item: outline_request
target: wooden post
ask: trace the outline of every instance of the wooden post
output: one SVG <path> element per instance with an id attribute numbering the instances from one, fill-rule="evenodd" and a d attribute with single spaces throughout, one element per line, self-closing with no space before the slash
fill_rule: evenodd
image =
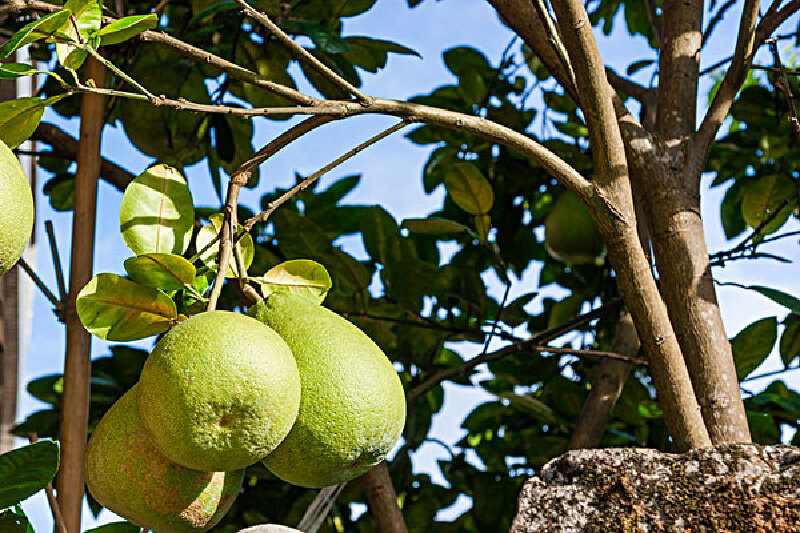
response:
<path id="1" fill-rule="evenodd" d="M 75 304 L 77 294 L 92 277 L 98 176 L 100 165 L 100 145 L 105 106 L 104 97 L 85 93 L 82 99 L 80 134 L 77 161 L 78 168 L 76 177 L 69 288 L 68 298 L 65 307 L 66 345 L 63 400 L 60 426 L 61 454 L 61 464 L 57 479 L 57 497 L 67 531 L 74 533 L 80 532 L 82 502 L 84 493 L 83 461 L 87 435 L 90 369 L 90 337 L 78 319 Z M 106 68 L 90 56 L 86 63 L 86 78 L 94 80 L 96 87 L 105 87 Z"/>
<path id="2" fill-rule="evenodd" d="M 18 381 L 18 271 L 16 266 L 0 277 L 0 453 L 6 452 L 14 448 L 14 436 L 9 433 L 16 420 Z M 15 99 L 17 95 L 17 80 L 0 80 L 0 101 Z M 16 60 L 16 54 L 12 54 L 8 60 L 12 62 Z"/>

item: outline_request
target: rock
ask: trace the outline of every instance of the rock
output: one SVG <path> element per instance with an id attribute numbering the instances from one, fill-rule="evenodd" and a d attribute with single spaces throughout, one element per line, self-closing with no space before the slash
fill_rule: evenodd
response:
<path id="1" fill-rule="evenodd" d="M 565 533 L 702 532 L 749 533 L 800 532 L 800 449 L 791 447 L 747 445 L 729 445 L 713 448 L 699 449 L 683 454 L 669 454 L 647 449 L 600 449 L 571 451 L 547 463 L 538 476 L 526 481 L 518 499 L 518 511 L 511 529 L 512 533 Z"/>

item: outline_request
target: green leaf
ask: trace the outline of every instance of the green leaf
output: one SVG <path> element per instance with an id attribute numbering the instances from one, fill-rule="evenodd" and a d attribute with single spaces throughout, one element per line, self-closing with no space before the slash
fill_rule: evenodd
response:
<path id="1" fill-rule="evenodd" d="M 345 37 L 345 41 L 350 45 L 351 50 L 342 54 L 345 58 L 354 65 L 374 74 L 384 68 L 387 62 L 389 53 L 393 53 L 405 55 L 413 55 L 421 57 L 417 52 L 411 49 L 394 42 L 390 41 L 358 36 Z"/>
<path id="2" fill-rule="evenodd" d="M 654 60 L 650 59 L 644 60 L 639 60 L 632 63 L 628 66 L 626 70 L 626 74 L 630 76 L 631 75 L 654 63 Z"/>
<path id="3" fill-rule="evenodd" d="M 0 48 L 0 59 L 4 59 L 17 49 L 38 40 L 50 37 L 54 33 L 60 28 L 69 20 L 70 11 L 65 9 L 58 12 L 47 15 L 32 22 L 22 28 L 7 42 Z"/>
<path id="4" fill-rule="evenodd" d="M 740 381 L 762 364 L 770 353 L 777 339 L 777 317 L 769 317 L 757 321 L 749 325 L 738 333 L 731 341 L 731 345 L 738 378 Z"/>
<path id="5" fill-rule="evenodd" d="M 349 43 L 337 35 L 331 32 L 321 25 L 315 22 L 308 20 L 300 20 L 296 19 L 284 21 L 281 25 L 283 30 L 291 33 L 307 35 L 310 38 L 318 50 L 331 54 L 335 54 L 352 51 Z"/>
<path id="6" fill-rule="evenodd" d="M 40 70 L 35 68 L 31 65 L 20 63 L 2 63 L 0 66 L 0 79 L 15 79 L 24 76 L 39 74 L 45 74 L 53 77 L 61 83 L 63 83 L 62 78 L 53 72 Z"/>
<path id="7" fill-rule="evenodd" d="M 471 232 L 470 228 L 460 223 L 442 218 L 431 217 L 415 219 L 417 218 L 405 219 L 402 223 L 402 227 L 407 228 L 410 232 L 431 235 L 454 234 Z"/>
<path id="8" fill-rule="evenodd" d="M 115 21 L 100 30 L 99 34 L 103 46 L 118 44 L 125 41 L 135 36 L 144 31 L 152 29 L 156 27 L 158 23 L 158 19 L 155 13 L 144 15 L 137 15 L 125 17 Z"/>
<path id="9" fill-rule="evenodd" d="M 494 195 L 490 184 L 475 164 L 468 162 L 460 162 L 447 169 L 445 176 L 445 185 L 454 202 L 463 210 L 474 215 L 487 214 L 494 202 Z"/>
<path id="10" fill-rule="evenodd" d="M 162 164 L 151 167 L 132 181 L 128 186 L 124 194 L 120 210 L 120 227 L 123 238 L 130 249 L 137 255 L 152 253 L 168 253 L 180 255 L 188 248 L 194 224 L 194 211 L 191 194 L 185 179 L 178 170 Z"/>
<path id="11" fill-rule="evenodd" d="M 14 148 L 29 138 L 38 125 L 46 107 L 53 104 L 70 95 L 62 94 L 44 100 L 37 97 L 28 97 L 0 102 L 0 139 L 10 148 Z"/>
<path id="12" fill-rule="evenodd" d="M 166 291 L 182 289 L 191 285 L 196 275 L 196 269 L 188 260 L 180 256 L 169 254 L 150 253 L 129 258 L 124 261 L 124 267 L 130 278 L 134 281 L 150 287 L 161 289 Z"/>
<path id="13" fill-rule="evenodd" d="M 489 233 L 491 229 L 491 219 L 489 215 L 478 215 L 474 217 L 476 229 L 479 238 L 483 243 L 488 242 Z"/>
<path id="14" fill-rule="evenodd" d="M 204 225 L 199 231 L 196 238 L 196 247 L 198 251 L 203 249 L 211 243 L 217 236 L 220 232 L 224 218 L 223 213 L 215 213 L 208 218 L 212 225 Z M 252 236 L 248 233 L 241 236 L 236 246 L 240 249 L 245 270 L 249 268 L 253 261 L 254 255 L 254 248 Z M 200 260 L 207 266 L 215 270 L 217 269 L 220 245 L 218 240 L 200 256 Z M 226 278 L 234 278 L 239 277 L 238 265 L 234 255 L 235 251 L 232 249 Z"/>
<path id="15" fill-rule="evenodd" d="M 34 533 L 34 530 L 28 518 L 20 506 L 18 505 L 0 512 L 0 530 L 4 533 Z"/>
<path id="16" fill-rule="evenodd" d="M 791 314 L 783 321 L 784 329 L 781 335 L 779 345 L 780 357 L 787 368 L 796 358 L 800 357 L 800 315 L 795 314 Z"/>
<path id="17" fill-rule="evenodd" d="M 144 338 L 165 332 L 176 323 L 178 317 L 175 304 L 163 291 L 140 284 L 110 273 L 102 273 L 94 277 L 79 293 L 76 305 L 79 318 L 86 329 L 94 335 L 102 339 L 114 341 L 129 341 Z"/>
<path id="18" fill-rule="evenodd" d="M 86 530 L 84 533 L 140 533 L 141 528 L 126 521 L 117 521 Z"/>
<path id="19" fill-rule="evenodd" d="M 332 285 L 331 277 L 323 265 L 311 260 L 297 259 L 284 262 L 272 268 L 257 280 L 261 286 L 261 291 L 265 298 L 274 293 L 292 293 L 301 295 L 309 299 L 321 304 Z"/>
<path id="20" fill-rule="evenodd" d="M 779 290 L 767 287 L 754 285 L 746 286 L 747 289 L 753 290 L 769 298 L 775 302 L 787 308 L 795 314 L 800 314 L 800 299 Z"/>
<path id="21" fill-rule="evenodd" d="M 0 479 L 4 480 L 0 486 L 0 509 L 11 506 L 24 500 L 44 488 L 54 477 L 58 469 L 59 459 L 59 453 L 58 446 L 55 442 L 42 440 L 0 455 Z"/>
<path id="22" fill-rule="evenodd" d="M 747 183 L 742 200 L 742 215 L 745 221 L 753 228 L 757 227 L 772 214 L 775 209 L 795 190 L 795 185 L 793 180 L 787 176 L 781 175 L 770 175 L 751 182 Z M 791 214 L 792 208 L 788 206 L 783 208 L 773 220 L 763 228 L 760 235 L 767 235 L 776 231 L 783 225 Z"/>
<path id="23" fill-rule="evenodd" d="M 101 3 L 96 0 L 68 0 L 63 7 L 71 11 L 75 22 L 69 20 L 59 29 L 73 41 L 91 41 L 91 37 L 101 28 Z M 67 43 L 56 43 L 56 54 L 59 62 L 66 68 L 75 70 L 82 65 L 88 54 L 72 45 Z M 80 38 L 77 36 L 80 31 Z"/>

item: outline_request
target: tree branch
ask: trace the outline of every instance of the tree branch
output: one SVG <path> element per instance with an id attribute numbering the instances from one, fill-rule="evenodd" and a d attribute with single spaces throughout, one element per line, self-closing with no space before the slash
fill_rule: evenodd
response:
<path id="1" fill-rule="evenodd" d="M 297 43 L 274 23 L 270 20 L 268 16 L 254 9 L 244 0 L 236 0 L 246 15 L 251 17 L 270 31 L 274 36 L 300 59 L 308 63 L 327 78 L 333 83 L 356 97 L 356 99 L 363 103 L 368 103 L 370 99 L 342 77 L 337 74 Z"/>
<path id="2" fill-rule="evenodd" d="M 756 25 L 760 1 L 756 0 L 746 0 L 740 22 L 738 35 L 732 62 L 726 73 L 720 86 L 692 142 L 692 154 L 688 176 L 696 186 L 699 182 L 711 145 L 746 77 L 758 46 L 763 42 L 758 40 Z"/>
<path id="3" fill-rule="evenodd" d="M 30 138 L 50 145 L 53 155 L 75 161 L 78 151 L 78 140 L 54 125 L 47 123 L 40 123 Z M 124 191 L 128 184 L 134 179 L 135 175 L 105 158 L 101 158 L 100 173 L 102 178 L 120 191 Z"/>

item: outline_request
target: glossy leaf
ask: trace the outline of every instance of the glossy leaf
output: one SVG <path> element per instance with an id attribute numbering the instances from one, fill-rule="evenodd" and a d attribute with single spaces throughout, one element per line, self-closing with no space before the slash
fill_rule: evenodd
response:
<path id="1" fill-rule="evenodd" d="M 93 42 L 91 38 L 100 29 L 101 21 L 101 3 L 96 0 L 67 0 L 63 8 L 70 10 L 73 16 L 59 29 L 73 41 Z M 59 62 L 66 68 L 73 70 L 79 68 L 87 57 L 88 53 L 67 43 L 56 43 L 56 54 Z"/>
<path id="2" fill-rule="evenodd" d="M 25 514 L 20 505 L 16 505 L 13 507 L 0 511 L 0 530 L 4 533 L 35 533 L 32 525 L 29 519 Z"/>
<path id="3" fill-rule="evenodd" d="M 457 205 L 465 211 L 474 215 L 487 214 L 494 202 L 494 195 L 491 186 L 476 165 L 470 162 L 462 162 L 454 165 L 445 172 L 445 184 L 449 194 Z"/>
<path id="4" fill-rule="evenodd" d="M 69 95 L 61 94 L 45 100 L 35 97 L 26 97 L 0 102 L 0 139 L 11 148 L 15 148 L 31 136 L 39 123 L 46 107 L 54 104 Z"/>
<path id="5" fill-rule="evenodd" d="M 210 225 L 203 226 L 199 231 L 196 238 L 196 247 L 198 251 L 204 249 L 211 244 L 212 245 L 200 256 L 200 260 L 207 266 L 216 270 L 218 263 L 218 258 L 220 247 L 218 240 L 212 244 L 218 235 L 222 227 L 224 216 L 221 212 L 209 216 Z M 245 270 L 249 268 L 253 261 L 254 255 L 254 250 L 253 239 L 249 233 L 241 236 L 236 245 L 240 250 Z M 228 278 L 232 278 L 239 277 L 238 264 L 234 256 L 234 251 L 232 248 L 229 267 L 226 276 Z"/>
<path id="6" fill-rule="evenodd" d="M 781 175 L 769 175 L 747 184 L 742 199 L 742 215 L 745 221 L 752 227 L 757 227 L 771 216 L 773 212 L 795 189 L 795 184 L 791 178 Z M 785 223 L 791 213 L 791 207 L 785 207 L 761 231 L 761 235 L 767 235 L 776 231 Z"/>
<path id="7" fill-rule="evenodd" d="M 124 267 L 130 279 L 141 284 L 167 291 L 183 289 L 187 286 L 191 285 L 196 275 L 196 269 L 188 260 L 180 256 L 169 254 L 149 253 L 125 259 Z"/>
<path id="8" fill-rule="evenodd" d="M 165 293 L 157 289 L 140 284 L 110 273 L 102 273 L 94 277 L 79 293 L 76 305 L 79 318 L 86 329 L 94 335 L 102 339 L 114 341 L 129 341 L 144 338 L 165 332 L 176 323 L 178 316 L 175 304 Z"/>
<path id="9" fill-rule="evenodd" d="M 130 16 L 117 20 L 102 28 L 99 32 L 101 39 L 101 44 L 106 45 L 112 45 L 120 43 L 132 38 L 142 32 L 147 30 L 154 29 L 158 23 L 157 14 L 151 13 L 146 15 L 136 15 Z"/>
<path id="10" fill-rule="evenodd" d="M 194 210 L 191 194 L 185 179 L 178 170 L 163 164 L 151 167 L 132 181 L 126 189 L 120 210 L 120 227 L 123 238 L 130 249 L 137 255 L 152 253 L 182 254 L 188 247 L 194 223 Z"/>
<path id="11" fill-rule="evenodd" d="M 64 83 L 60 76 L 53 72 L 40 70 L 30 65 L 22 63 L 2 63 L 0 66 L 0 79 L 15 79 L 24 76 L 39 74 L 44 74 L 53 77 L 60 82 Z"/>
<path id="12" fill-rule="evenodd" d="M 782 291 L 768 287 L 753 285 L 747 287 L 748 289 L 753 290 L 769 298 L 775 302 L 785 307 L 795 314 L 800 314 L 800 299 L 793 296 Z"/>
<path id="13" fill-rule="evenodd" d="M 332 279 L 323 265 L 311 260 L 298 259 L 284 262 L 272 268 L 263 276 L 257 279 L 261 287 L 262 294 L 266 297 L 275 293 L 291 293 L 300 295 L 321 304 L 332 285 Z"/>
<path id="14" fill-rule="evenodd" d="M 6 508 L 22 501 L 39 491 L 52 481 L 58 469 L 59 459 L 58 446 L 56 442 L 43 440 L 0 455 L 0 478 L 3 482 L 0 486 L 0 509 Z"/>
<path id="15" fill-rule="evenodd" d="M 777 318 L 769 317 L 757 321 L 749 325 L 737 334 L 731 341 L 731 345 L 738 378 L 740 380 L 744 378 L 763 363 L 772 350 L 777 338 Z"/>
<path id="16" fill-rule="evenodd" d="M 38 40 L 50 37 L 62 27 L 69 20 L 70 14 L 69 10 L 65 9 L 42 17 L 32 22 L 25 26 L 12 36 L 13 37 L 0 48 L 0 60 L 8 57 L 11 53 L 24 46 Z"/>

